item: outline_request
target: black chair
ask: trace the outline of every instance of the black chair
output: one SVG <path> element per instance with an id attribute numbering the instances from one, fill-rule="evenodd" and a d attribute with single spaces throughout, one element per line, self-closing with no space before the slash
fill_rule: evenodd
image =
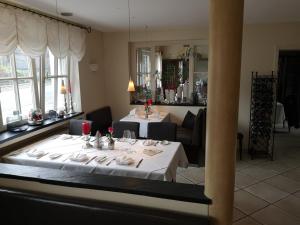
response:
<path id="1" fill-rule="evenodd" d="M 72 135 L 82 135 L 82 123 L 85 122 L 89 122 L 91 127 L 91 135 L 95 135 L 95 134 L 93 127 L 93 123 L 94 122 L 85 120 L 77 119 L 71 119 L 69 123 L 69 134 Z"/>
<path id="2" fill-rule="evenodd" d="M 106 134 L 108 131 L 108 127 L 110 127 L 112 123 L 112 117 L 111 110 L 109 106 L 107 106 L 93 111 L 86 114 L 86 119 L 92 121 L 93 123 L 94 128 L 93 132 L 97 131 L 97 130 L 101 132 L 102 134 Z"/>
<path id="3" fill-rule="evenodd" d="M 148 138 L 156 140 L 161 140 L 176 141 L 176 138 L 177 124 L 169 122 L 151 122 L 153 123 L 148 123 Z"/>
<path id="4" fill-rule="evenodd" d="M 118 121 L 113 121 L 112 126 L 114 130 L 113 135 L 113 137 L 118 138 L 122 138 L 123 136 L 124 131 L 127 130 L 133 131 L 135 134 L 137 140 L 139 137 L 139 133 L 140 123 L 136 122 L 132 122 Z"/>
<path id="5" fill-rule="evenodd" d="M 188 123 L 184 120 L 183 125 L 185 124 L 185 126 L 180 126 L 178 127 L 177 132 L 177 141 L 181 142 L 183 145 L 187 156 L 190 163 L 197 164 L 200 166 L 204 166 L 205 160 L 205 150 L 206 128 L 206 109 L 200 109 L 197 114 L 197 115 L 192 118 L 190 115 L 192 113 L 190 112 L 187 113 L 186 117 L 190 117 L 193 120 Z"/>

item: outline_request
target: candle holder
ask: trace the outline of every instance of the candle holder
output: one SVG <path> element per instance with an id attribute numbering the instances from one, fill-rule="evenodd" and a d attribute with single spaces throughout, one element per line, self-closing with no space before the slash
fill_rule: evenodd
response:
<path id="1" fill-rule="evenodd" d="M 74 114 L 75 112 L 73 106 L 72 94 L 70 92 L 69 96 L 69 100 L 70 100 L 69 104 L 70 104 L 69 114 Z"/>

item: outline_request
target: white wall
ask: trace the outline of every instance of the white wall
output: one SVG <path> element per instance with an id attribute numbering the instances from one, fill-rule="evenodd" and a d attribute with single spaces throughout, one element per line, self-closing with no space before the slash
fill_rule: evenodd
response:
<path id="1" fill-rule="evenodd" d="M 269 73 L 276 68 L 276 64 L 277 60 L 276 55 L 278 48 L 287 49 L 300 49 L 300 23 L 289 23 L 285 24 L 246 25 L 244 28 L 241 76 L 240 101 L 239 104 L 239 130 L 243 132 L 245 136 L 244 146 L 246 147 L 248 134 L 250 93 L 251 83 L 251 71 L 258 71 L 261 73 Z M 129 76 L 128 71 L 128 34 L 124 32 L 118 32 L 114 33 L 103 33 L 104 68 L 105 80 L 106 84 L 105 89 L 107 103 L 112 107 L 113 118 L 118 119 L 126 114 L 132 106 L 129 105 L 129 96 L 127 90 Z M 174 40 L 197 39 L 208 40 L 208 28 L 201 29 L 169 30 L 148 32 L 147 36 L 142 32 L 137 32 L 132 35 L 132 41 L 155 41 Z M 180 123 L 188 109 L 196 113 L 199 107 L 188 107 L 160 106 L 161 110 L 169 111 L 172 115 L 172 120 Z"/>

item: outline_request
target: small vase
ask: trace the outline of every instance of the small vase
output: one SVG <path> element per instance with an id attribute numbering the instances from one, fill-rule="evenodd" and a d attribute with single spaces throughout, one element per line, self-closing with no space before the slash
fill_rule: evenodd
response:
<path id="1" fill-rule="evenodd" d="M 145 112 L 145 119 L 148 119 L 148 114 L 149 113 Z"/>
<path id="2" fill-rule="evenodd" d="M 112 140 L 108 142 L 108 148 L 109 150 L 113 150 L 115 146 L 115 142 Z"/>

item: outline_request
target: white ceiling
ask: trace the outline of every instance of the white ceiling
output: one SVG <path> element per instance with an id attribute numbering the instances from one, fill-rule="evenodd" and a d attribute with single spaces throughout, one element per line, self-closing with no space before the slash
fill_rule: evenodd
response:
<path id="1" fill-rule="evenodd" d="M 146 24 L 151 29 L 167 29 L 189 27 L 208 26 L 208 5 L 209 0 L 130 0 L 132 29 L 144 29 Z M 66 19 L 90 26 L 95 29 L 107 32 L 112 31 L 119 31 L 128 29 L 128 13 L 127 0 L 58 0 L 58 12 L 72 12 L 73 16 Z M 291 22 L 300 22 L 300 0 L 245 0 L 245 23 L 249 24 L 258 23 Z M 56 0 L 14 0 L 14 2 L 52 14 L 57 13 L 55 8 Z"/>

